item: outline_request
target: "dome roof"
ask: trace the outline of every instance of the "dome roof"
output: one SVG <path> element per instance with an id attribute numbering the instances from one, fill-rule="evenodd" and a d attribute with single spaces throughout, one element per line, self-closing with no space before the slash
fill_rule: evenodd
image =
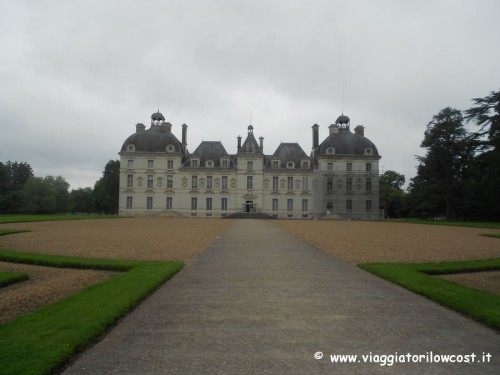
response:
<path id="1" fill-rule="evenodd" d="M 121 150 L 123 152 L 128 150 L 128 145 L 134 145 L 134 152 L 167 152 L 167 146 L 171 145 L 175 147 L 170 152 L 181 152 L 181 144 L 174 134 L 169 131 L 166 126 L 159 125 L 161 126 L 153 126 L 147 130 L 137 132 L 128 137 L 123 144 Z"/>
<path id="2" fill-rule="evenodd" d="M 330 134 L 319 146 L 319 150 L 318 155 L 356 155 L 379 156 L 376 146 L 367 138 L 361 135 L 354 134 L 348 129 L 339 129 L 341 130 L 337 133 Z"/>

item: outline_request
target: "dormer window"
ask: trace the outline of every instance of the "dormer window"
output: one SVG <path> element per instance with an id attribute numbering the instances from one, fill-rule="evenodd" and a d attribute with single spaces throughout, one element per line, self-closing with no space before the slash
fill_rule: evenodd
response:
<path id="1" fill-rule="evenodd" d="M 303 161 L 302 164 L 302 169 L 306 170 L 309 169 L 309 163 L 307 161 Z"/>
<path id="2" fill-rule="evenodd" d="M 196 159 L 192 160 L 191 161 L 191 167 L 193 168 L 197 168 L 199 164 L 198 162 L 200 162 Z"/>
<path id="3" fill-rule="evenodd" d="M 292 169 L 295 168 L 295 163 L 291 161 L 288 161 L 286 165 L 288 169 Z"/>
<path id="4" fill-rule="evenodd" d="M 272 168 L 274 169 L 278 169 L 280 164 L 280 162 L 276 160 L 275 159 L 272 163 Z"/>
<path id="5" fill-rule="evenodd" d="M 328 147 L 326 151 L 327 154 L 330 155 L 334 155 L 335 153 L 335 149 L 332 147 Z"/>
<path id="6" fill-rule="evenodd" d="M 222 168 L 228 168 L 229 166 L 229 161 L 227 160 L 222 160 L 221 165 L 222 163 Z"/>
<path id="7" fill-rule="evenodd" d="M 174 152 L 175 150 L 175 146 L 171 144 L 170 144 L 166 146 L 166 151 L 170 153 Z"/>
<path id="8" fill-rule="evenodd" d="M 208 160 L 206 163 L 206 167 L 211 168 L 215 167 L 214 166 L 214 162 L 212 160 Z"/>
<path id="9" fill-rule="evenodd" d="M 373 149 L 371 148 L 366 148 L 365 150 L 365 154 L 368 155 L 372 155 L 373 153 Z"/>
<path id="10" fill-rule="evenodd" d="M 127 151 L 132 152 L 136 151 L 135 150 L 135 146 L 133 145 L 128 145 L 127 147 Z"/>

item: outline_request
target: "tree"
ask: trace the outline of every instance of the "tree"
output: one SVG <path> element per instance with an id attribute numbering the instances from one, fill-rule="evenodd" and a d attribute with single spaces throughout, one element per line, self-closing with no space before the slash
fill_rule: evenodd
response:
<path id="1" fill-rule="evenodd" d="M 492 91 L 489 96 L 482 98 L 477 98 L 471 99 L 476 105 L 465 111 L 467 122 L 474 121 L 480 128 L 478 135 L 487 136 L 486 146 L 494 148 L 499 151 L 500 147 L 500 90 L 496 92 Z"/>
<path id="2" fill-rule="evenodd" d="M 58 191 L 50 182 L 43 178 L 37 177 L 30 177 L 23 187 L 22 191 L 22 195 L 24 199 L 23 211 L 38 213 L 52 213 L 56 211 L 57 207 L 57 199 Z"/>
<path id="3" fill-rule="evenodd" d="M 380 183 L 384 192 L 385 212 L 387 217 L 396 218 L 402 217 L 407 215 L 409 210 L 407 194 L 401 189 L 405 182 L 405 176 L 389 169 L 388 171 L 384 172 L 380 178 Z"/>
<path id="4" fill-rule="evenodd" d="M 20 162 L 22 163 L 8 161 L 5 164 L 0 162 L 0 211 L 12 212 L 19 211 L 22 205 L 22 197 L 21 190 L 29 178 L 33 177 L 33 172 L 31 166 L 25 162 Z"/>
<path id="5" fill-rule="evenodd" d="M 70 208 L 72 212 L 81 212 L 90 213 L 94 211 L 93 202 L 93 189 L 89 187 L 85 188 L 81 188 L 72 190 L 70 194 Z"/>
<path id="6" fill-rule="evenodd" d="M 110 160 L 106 165 L 103 173 L 103 177 L 97 181 L 94 187 L 94 193 L 93 197 L 95 210 L 109 214 L 118 214 L 119 185 L 120 167 L 120 160 Z"/>
<path id="7" fill-rule="evenodd" d="M 492 91 L 489 96 L 482 98 L 471 99 L 476 105 L 464 112 L 466 113 L 465 119 L 469 122 L 474 121 L 479 128 L 478 135 L 481 139 L 481 154 L 477 156 L 471 168 L 471 175 L 466 185 L 467 191 L 467 196 L 466 203 L 470 216 L 478 218 L 495 219 L 500 219 L 500 171 L 500 90 L 496 92 Z"/>
<path id="8" fill-rule="evenodd" d="M 69 194 L 68 190 L 70 185 L 65 180 L 61 175 L 56 177 L 52 176 L 46 176 L 44 180 L 52 186 L 53 186 L 57 193 L 56 198 L 56 211 L 61 212 L 66 212 L 68 209 L 69 198 Z"/>
<path id="9" fill-rule="evenodd" d="M 414 213 L 426 216 L 444 215 L 450 219 L 461 213 L 464 190 L 464 183 L 478 144 L 477 137 L 466 130 L 463 124 L 463 117 L 459 110 L 448 107 L 439 112 L 427 126 L 421 146 L 427 150 L 425 156 L 416 158 L 420 163 L 417 169 L 417 175 L 410 182 L 410 192 Z"/>

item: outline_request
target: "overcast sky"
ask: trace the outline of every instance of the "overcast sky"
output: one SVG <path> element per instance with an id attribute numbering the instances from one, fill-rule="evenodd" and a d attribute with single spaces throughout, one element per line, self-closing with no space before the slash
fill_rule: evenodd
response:
<path id="1" fill-rule="evenodd" d="M 312 149 L 311 125 L 320 124 L 320 142 L 328 135 L 328 127 L 343 112 L 351 118 L 351 129 L 360 124 L 365 125 L 365 135 L 376 144 L 382 157 L 380 166 L 405 174 L 407 181 L 415 175 L 415 154 L 424 154 L 419 146 L 427 123 L 446 105 L 463 110 L 471 106 L 470 98 L 483 97 L 500 88 L 500 0 L 346 1 L 295 1 L 177 0 L 140 1 L 110 0 L 52 1 L 1 0 L 0 8 L 0 161 L 27 161 L 33 168 L 36 176 L 61 175 L 75 188 L 93 186 L 110 159 L 117 159 L 122 144 L 140 121 L 149 127 L 151 114 L 159 108 L 180 140 L 182 123 L 188 124 L 188 148 L 192 152 L 202 140 L 221 140 L 229 153 L 236 153 L 237 135 L 245 136 L 251 118 L 255 135 L 264 137 L 264 153 L 272 154 L 280 142 L 298 142 L 307 154 Z"/>

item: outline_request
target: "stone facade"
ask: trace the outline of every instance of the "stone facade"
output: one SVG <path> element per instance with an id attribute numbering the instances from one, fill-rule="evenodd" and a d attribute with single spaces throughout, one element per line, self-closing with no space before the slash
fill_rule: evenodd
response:
<path id="1" fill-rule="evenodd" d="M 253 125 L 248 126 L 246 139 L 237 138 L 237 154 L 228 154 L 220 141 L 203 141 L 191 154 L 187 149 L 187 125 L 183 124 L 181 142 L 172 132 L 172 125 L 165 120 L 162 114 L 158 112 L 151 115 L 151 125 L 148 130 L 143 124 L 136 124 L 136 132 L 127 138 L 120 152 L 120 177 L 119 210 L 121 215 L 173 215 L 207 217 L 221 217 L 236 213 L 261 213 L 280 218 L 303 219 L 337 218 L 342 219 L 379 219 L 383 216 L 380 209 L 379 188 L 379 154 L 374 144 L 364 136 L 364 127 L 356 126 L 354 134 L 350 130 L 350 119 L 342 114 L 329 128 L 329 136 L 319 144 L 319 125 L 313 125 L 313 148 L 308 156 L 298 143 L 281 143 L 272 155 L 264 154 L 263 137 L 257 141 L 253 133 Z"/>

